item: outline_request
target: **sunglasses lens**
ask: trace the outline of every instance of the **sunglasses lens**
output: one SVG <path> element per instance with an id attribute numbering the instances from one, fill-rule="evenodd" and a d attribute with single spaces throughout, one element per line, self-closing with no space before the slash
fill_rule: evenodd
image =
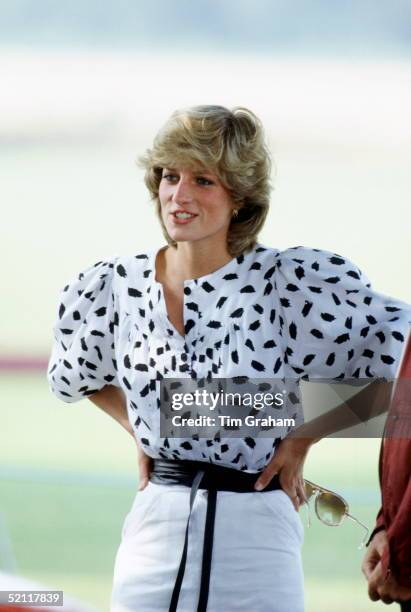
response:
<path id="1" fill-rule="evenodd" d="M 304 486 L 305 490 L 305 494 L 308 501 L 314 494 L 314 489 L 312 485 L 309 483 L 305 481 Z"/>
<path id="2" fill-rule="evenodd" d="M 340 524 L 347 510 L 345 503 L 337 496 L 331 493 L 323 492 L 316 498 L 316 510 L 319 518 L 326 524 L 332 526 L 336 526 Z"/>

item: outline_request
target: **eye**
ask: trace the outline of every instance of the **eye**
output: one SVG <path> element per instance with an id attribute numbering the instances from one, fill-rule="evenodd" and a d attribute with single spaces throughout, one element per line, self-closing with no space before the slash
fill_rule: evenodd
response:
<path id="1" fill-rule="evenodd" d="M 210 180 L 204 177 L 197 177 L 197 182 L 198 180 L 201 185 L 213 185 L 214 183 Z"/>
<path id="2" fill-rule="evenodd" d="M 171 173 L 167 173 L 162 176 L 162 179 L 164 179 L 168 182 L 172 182 L 174 179 L 178 179 L 178 176 L 175 174 Z"/>

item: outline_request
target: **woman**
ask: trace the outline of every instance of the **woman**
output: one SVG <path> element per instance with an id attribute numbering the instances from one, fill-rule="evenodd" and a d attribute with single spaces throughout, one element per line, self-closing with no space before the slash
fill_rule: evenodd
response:
<path id="1" fill-rule="evenodd" d="M 130 257 L 113 257 L 89 267 L 63 289 L 48 376 L 52 392 L 69 403 L 87 397 L 110 414 L 135 436 L 139 447 L 141 486 L 125 522 L 115 568 L 111 610 L 118 612 L 137 610 L 145 612 L 209 610 L 299 612 L 304 608 L 301 550 L 303 531 L 297 511 L 304 498 L 303 463 L 314 438 L 290 437 L 226 437 L 201 438 L 196 430 L 189 439 L 160 436 L 159 383 L 163 378 L 189 378 L 202 381 L 218 378 L 329 378 L 394 376 L 410 319 L 407 305 L 372 291 L 367 279 L 353 263 L 337 254 L 299 246 L 282 251 L 259 244 L 256 239 L 268 213 L 270 186 L 270 159 L 260 121 L 249 109 L 201 106 L 175 112 L 156 137 L 152 147 L 142 159 L 146 184 L 154 199 L 167 246 Z"/>

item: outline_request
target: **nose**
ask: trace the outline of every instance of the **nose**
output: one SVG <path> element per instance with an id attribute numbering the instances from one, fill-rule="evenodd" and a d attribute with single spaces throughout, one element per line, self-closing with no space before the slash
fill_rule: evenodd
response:
<path id="1" fill-rule="evenodd" d="M 179 204 L 187 203 L 192 202 L 193 196 L 192 189 L 190 185 L 189 180 L 181 177 L 177 184 L 174 185 L 174 190 L 172 198 L 173 202 Z"/>

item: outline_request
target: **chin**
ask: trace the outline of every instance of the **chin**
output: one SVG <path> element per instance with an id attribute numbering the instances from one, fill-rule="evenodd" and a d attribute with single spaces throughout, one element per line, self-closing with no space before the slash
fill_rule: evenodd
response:
<path id="1" fill-rule="evenodd" d="M 182 241 L 194 241 L 199 239 L 202 237 L 197 235 L 197 233 L 193 232 L 188 229 L 182 227 L 177 229 L 173 227 L 171 230 L 167 227 L 167 232 L 171 239 L 177 242 Z"/>
<path id="2" fill-rule="evenodd" d="M 177 227 L 173 225 L 171 227 L 167 224 L 165 224 L 166 229 L 168 234 L 173 241 L 178 242 L 194 242 L 204 240 L 208 238 L 215 237 L 216 232 L 211 229 L 208 231 L 202 231 L 198 228 L 183 226 Z"/>

